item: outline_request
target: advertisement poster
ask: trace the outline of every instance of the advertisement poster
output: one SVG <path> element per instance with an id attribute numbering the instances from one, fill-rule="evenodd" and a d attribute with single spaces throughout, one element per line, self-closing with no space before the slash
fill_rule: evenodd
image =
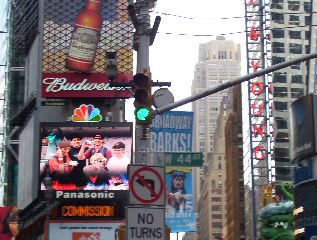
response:
<path id="1" fill-rule="evenodd" d="M 166 173 L 166 188 L 168 191 L 166 194 L 166 208 L 165 212 L 167 225 L 171 228 L 172 232 L 183 232 L 194 231 L 195 229 L 194 197 L 193 195 L 192 182 L 192 172 L 191 168 L 171 167 L 166 167 L 165 171 Z"/>
<path id="2" fill-rule="evenodd" d="M 89 222 L 77 221 L 75 222 L 53 221 L 49 223 L 49 239 L 55 239 L 57 235 L 59 239 L 64 240 L 111 240 L 115 239 L 115 232 L 118 227 L 124 223 L 120 222 Z"/>
<path id="3" fill-rule="evenodd" d="M 43 179 L 49 174 L 53 181 L 52 187 L 56 192 L 56 196 L 64 197 L 63 190 L 79 191 L 83 192 L 93 190 L 119 190 L 128 191 L 127 165 L 131 163 L 132 147 L 132 123 L 109 123 L 103 122 L 86 124 L 69 122 L 67 123 L 41 123 L 40 181 L 40 190 L 46 190 Z M 92 198 L 98 198 L 97 194 L 85 194 L 84 199 L 91 195 Z M 107 195 L 108 191 L 103 191 L 104 195 Z M 114 195 L 108 194 L 110 198 Z"/>
<path id="4" fill-rule="evenodd" d="M 165 167 L 166 185 L 166 204 L 165 219 L 166 223 L 170 228 L 172 232 L 191 232 L 196 231 L 195 220 L 195 215 L 192 182 L 192 173 L 191 168 L 180 167 Z M 152 152 L 192 152 L 192 146 L 193 114 L 193 112 L 179 111 L 170 111 L 161 115 L 157 115 L 150 126 L 150 148 Z"/>
<path id="5" fill-rule="evenodd" d="M 150 146 L 151 152 L 192 152 L 192 140 L 193 118 L 193 112 L 179 111 L 170 111 L 160 115 L 156 115 L 150 127 L 150 141 L 151 145 Z"/>
<path id="6" fill-rule="evenodd" d="M 109 1 L 107 0 L 49 0 L 44 2 L 42 74 L 42 97 L 47 98 L 72 98 L 76 97 L 83 98 L 89 97 L 118 98 L 127 98 L 131 97 L 131 90 L 121 87 L 110 86 L 109 82 L 128 82 L 132 80 L 133 62 L 133 57 L 132 42 L 134 29 L 127 12 L 128 0 Z"/>
<path id="7" fill-rule="evenodd" d="M 295 101 L 291 105 L 291 119 L 292 141 L 292 153 L 293 161 L 298 160 L 307 156 L 313 155 L 316 151 L 315 146 L 315 137 L 316 139 L 314 128 L 315 130 L 314 121 L 314 110 L 316 99 L 314 95 L 310 94 L 302 97 Z"/>

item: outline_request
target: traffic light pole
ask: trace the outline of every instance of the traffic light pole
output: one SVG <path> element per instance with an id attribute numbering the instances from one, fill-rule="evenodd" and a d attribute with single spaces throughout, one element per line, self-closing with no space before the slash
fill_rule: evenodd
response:
<path id="1" fill-rule="evenodd" d="M 159 18 L 156 19 L 155 30 L 153 33 L 154 26 L 151 30 L 150 23 L 150 13 L 149 15 L 150 4 L 154 0 L 137 0 L 133 5 L 129 5 L 128 10 L 131 19 L 136 31 L 135 31 L 133 47 L 137 52 L 137 73 L 150 73 L 149 64 L 149 46 L 153 43 L 155 31 L 157 30 L 159 22 Z M 146 164 L 153 165 L 150 158 L 150 131 L 148 125 L 140 125 L 136 124 L 135 131 L 135 164 Z"/>
<path id="2" fill-rule="evenodd" d="M 277 64 L 264 69 L 258 70 L 257 72 L 249 74 L 228 82 L 219 85 L 213 88 L 207 90 L 201 93 L 189 97 L 179 101 L 154 110 L 153 114 L 153 118 L 154 117 L 163 113 L 184 105 L 205 97 L 215 93 L 219 92 L 228 88 L 242 83 L 263 75 L 274 72 L 274 71 L 282 69 L 299 63 L 310 60 L 314 58 L 317 58 L 317 51 L 316 53 L 308 54 L 304 55 L 301 57 L 293 59 L 292 60 Z"/>

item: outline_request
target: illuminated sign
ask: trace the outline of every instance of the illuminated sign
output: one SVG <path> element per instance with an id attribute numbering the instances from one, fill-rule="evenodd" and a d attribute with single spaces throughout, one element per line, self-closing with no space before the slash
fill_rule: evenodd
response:
<path id="1" fill-rule="evenodd" d="M 295 216 L 303 212 L 304 210 L 304 209 L 302 206 L 293 210 L 293 215 Z"/>
<path id="2" fill-rule="evenodd" d="M 42 74 L 42 97 L 47 98 L 94 98 L 98 97 L 107 98 L 128 98 L 133 97 L 129 88 L 111 86 L 111 81 L 120 82 L 128 82 L 132 80 L 133 76 L 133 51 L 132 47 L 133 37 L 133 25 L 128 16 L 128 0 L 109 1 L 105 0 L 95 1 L 71 0 L 52 0 L 43 2 L 43 16 L 42 27 L 43 31 Z M 87 5 L 94 4 L 94 11 Z"/>
<path id="3" fill-rule="evenodd" d="M 82 104 L 78 109 L 77 107 L 74 111 L 74 114 L 72 115 L 71 120 L 74 122 L 100 122 L 102 119 L 102 115 L 101 117 L 99 108 L 95 108 L 92 104 L 86 105 L 87 104 Z"/>
<path id="4" fill-rule="evenodd" d="M 76 206 L 72 205 L 68 205 L 66 206 L 62 206 L 60 210 L 60 215 L 63 217 L 111 217 L 115 216 L 115 212 L 116 208 L 115 206 L 105 206 L 85 205 Z"/>
<path id="5" fill-rule="evenodd" d="M 294 235 L 297 235 L 305 232 L 305 228 L 301 228 L 299 229 L 295 229 L 294 231 Z"/>
<path id="6" fill-rule="evenodd" d="M 41 140 L 39 165 L 40 171 L 40 191 L 45 191 L 46 189 L 44 178 L 49 174 L 52 179 L 52 187 L 55 192 L 56 199 L 127 199 L 127 193 L 129 188 L 127 172 L 127 166 L 131 163 L 132 149 L 132 123 L 122 122 L 41 122 L 40 127 Z M 83 109 L 90 113 L 88 104 L 88 109 Z M 97 110 L 96 116 L 100 115 Z"/>
<path id="7" fill-rule="evenodd" d="M 75 198 L 82 199 L 112 199 L 116 197 L 116 193 L 113 191 L 91 191 L 87 192 L 81 191 L 64 191 L 58 190 L 60 191 L 56 191 L 56 198 L 59 199 L 77 199 Z"/>
<path id="8" fill-rule="evenodd" d="M 299 163 L 299 167 L 295 168 L 294 179 L 294 184 L 296 184 L 305 180 L 310 179 L 313 177 L 313 169 L 312 160 L 310 159 L 306 159 L 308 160 L 303 160 Z"/>

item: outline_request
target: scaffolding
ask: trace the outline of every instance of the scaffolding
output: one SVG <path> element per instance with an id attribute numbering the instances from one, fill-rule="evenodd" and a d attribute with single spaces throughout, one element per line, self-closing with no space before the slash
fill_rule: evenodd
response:
<path id="1" fill-rule="evenodd" d="M 6 112 L 7 106 L 6 98 L 7 90 L 8 68 L 8 58 L 9 54 L 8 47 L 8 41 L 9 37 L 8 30 L 8 25 L 10 12 L 9 11 L 8 2 L 4 2 L 0 7 L 0 11 L 1 15 L 7 17 L 0 19 L 0 40 L 3 51 L 0 52 L 0 206 L 5 206 L 5 189 L 7 185 L 7 165 L 5 151 L 6 128 L 7 118 Z"/>
<path id="2" fill-rule="evenodd" d="M 245 166 L 249 166 L 250 178 L 248 183 L 249 187 L 246 193 L 246 205 L 250 206 L 251 214 L 247 216 L 249 223 L 252 239 L 257 239 L 258 232 L 257 215 L 261 206 L 262 190 L 269 182 L 275 181 L 275 174 L 274 167 L 275 163 L 273 157 L 273 127 L 272 106 L 273 102 L 272 89 L 272 73 L 252 79 L 248 84 L 249 114 L 249 128 L 250 148 L 249 163 Z M 246 31 L 246 42 L 247 50 L 248 74 L 253 73 L 271 66 L 271 52 L 270 29 L 270 21 L 269 17 L 270 9 L 269 0 L 245 0 Z"/>

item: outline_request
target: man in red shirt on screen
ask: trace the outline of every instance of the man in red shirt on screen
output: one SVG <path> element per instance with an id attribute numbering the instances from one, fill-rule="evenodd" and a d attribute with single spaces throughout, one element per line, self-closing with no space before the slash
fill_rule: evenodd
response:
<path id="1" fill-rule="evenodd" d="M 71 161 L 71 160 L 68 154 L 71 146 L 69 142 L 64 140 L 65 141 L 62 141 L 58 144 L 56 153 L 50 158 L 48 162 L 51 175 L 53 179 L 53 184 L 52 188 L 55 190 L 76 190 L 77 188 L 73 181 L 73 175 L 71 174 L 73 170 L 74 166 L 76 166 L 78 162 Z"/>

